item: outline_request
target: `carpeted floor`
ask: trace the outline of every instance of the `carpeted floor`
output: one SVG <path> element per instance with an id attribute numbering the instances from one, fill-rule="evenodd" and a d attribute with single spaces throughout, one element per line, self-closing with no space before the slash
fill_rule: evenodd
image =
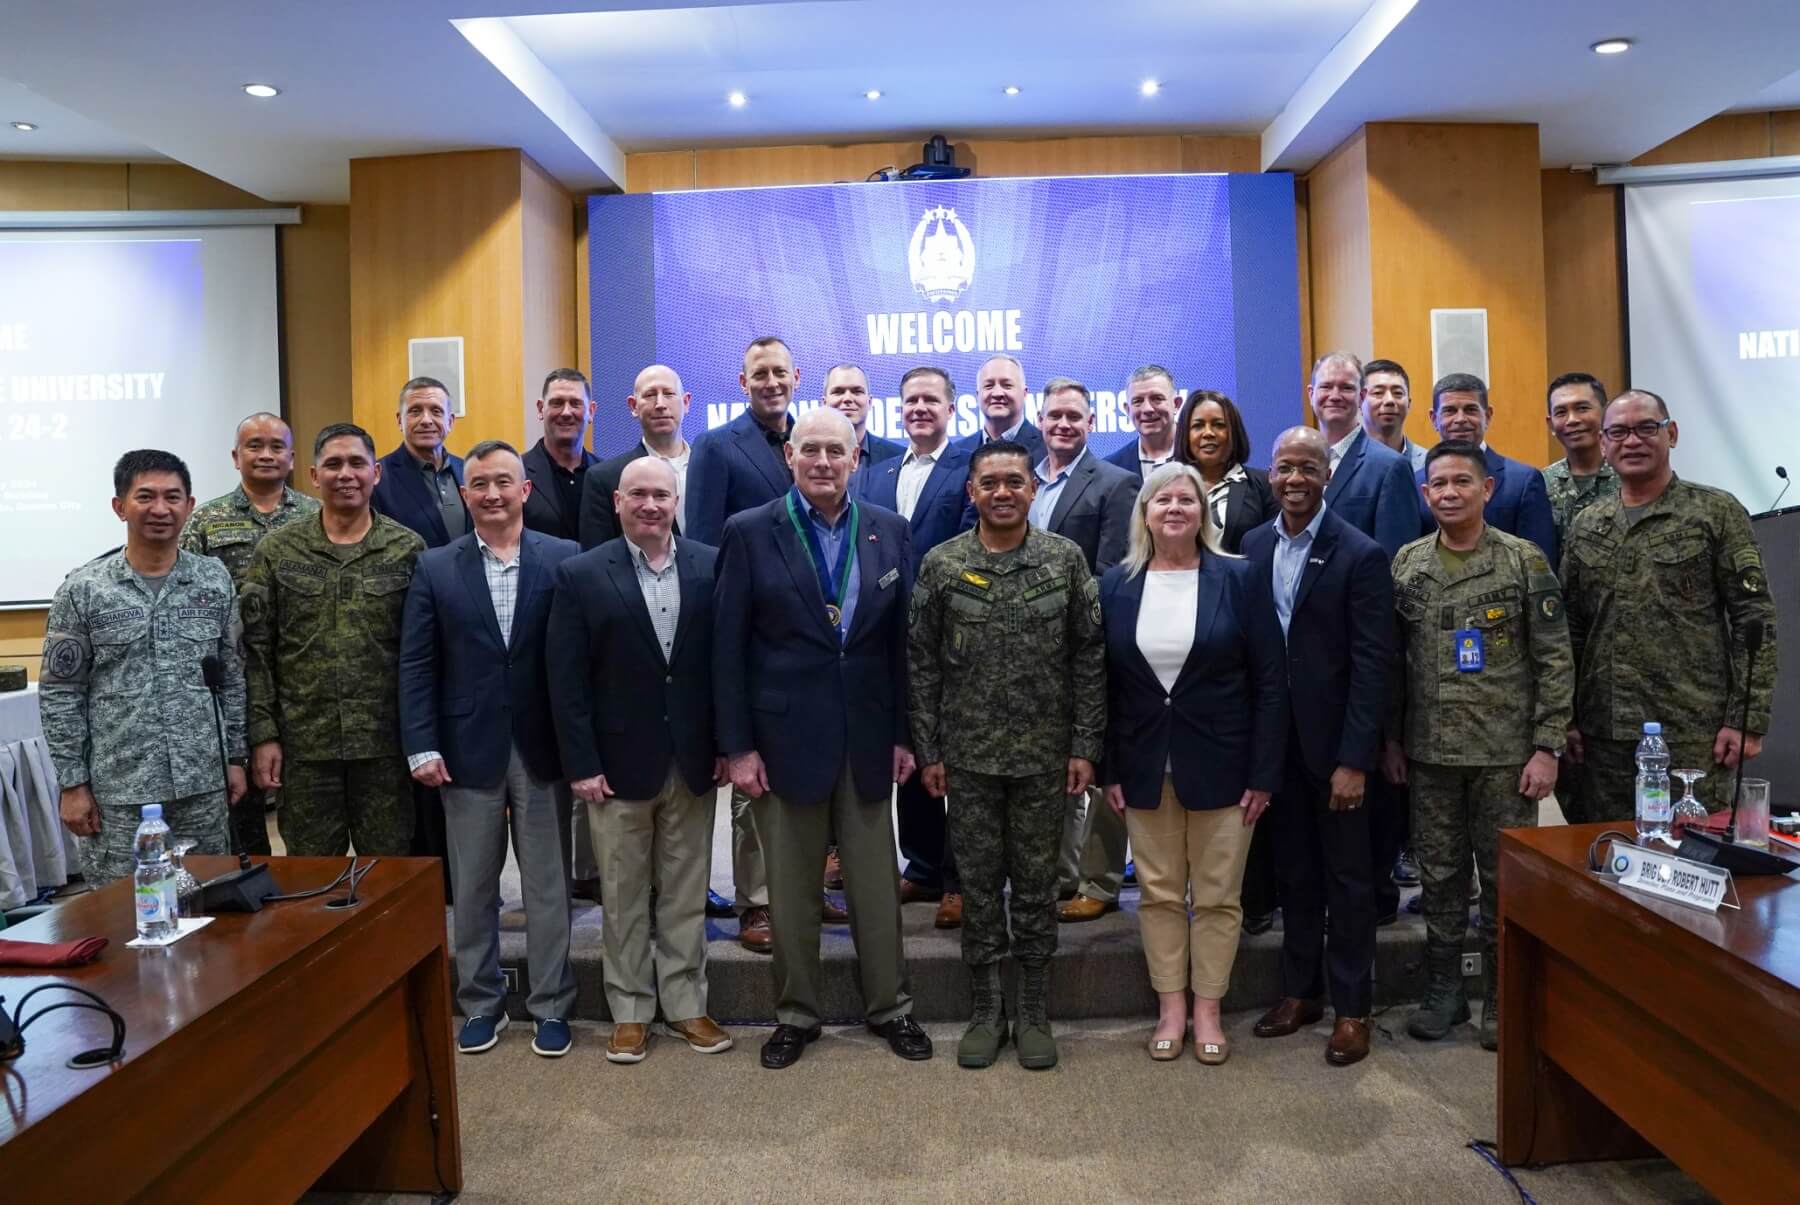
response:
<path id="1" fill-rule="evenodd" d="M 604 1062 L 605 1026 L 578 1024 L 574 1051 L 558 1062 L 531 1055 L 528 1028 L 515 1026 L 490 1053 L 456 1060 L 466 1185 L 462 1200 L 474 1205 L 550 1202 L 713 1203 L 1018 1202 L 1022 1205 L 1116 1202 L 1368 1202 L 1383 1205 L 1518 1202 L 1519 1193 L 1466 1143 L 1493 1137 L 1494 1057 L 1480 1050 L 1469 1027 L 1444 1044 L 1405 1039 L 1397 1010 L 1384 1016 L 1374 1055 L 1353 1069 L 1330 1068 L 1321 1058 L 1326 1029 L 1269 1042 L 1251 1036 L 1254 1013 L 1227 1019 L 1235 1050 L 1226 1067 L 1151 1063 L 1142 1049 L 1149 1023 L 1090 1022 L 1058 1027 L 1064 1061 L 1054 1072 L 1028 1073 L 1010 1061 L 978 1073 L 954 1066 L 955 1026 L 931 1026 L 939 1055 L 927 1064 L 902 1063 L 863 1029 L 832 1030 L 787 1072 L 764 1072 L 755 1059 L 767 1029 L 739 1029 L 736 1050 L 702 1057 L 665 1037 L 653 1038 L 649 1059 L 633 1067 Z M 1541 1204 L 1708 1201 L 1707 1194 L 1669 1163 L 1650 1161 L 1520 1171 L 1518 1181 Z M 309 1202 L 371 1201 L 316 1193 Z"/>

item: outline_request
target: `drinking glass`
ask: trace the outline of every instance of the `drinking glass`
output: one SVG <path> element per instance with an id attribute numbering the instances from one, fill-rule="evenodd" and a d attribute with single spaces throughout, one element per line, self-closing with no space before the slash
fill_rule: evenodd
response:
<path id="1" fill-rule="evenodd" d="M 1707 809 L 1695 798 L 1693 787 L 1695 782 L 1706 777 L 1705 771 L 1698 769 L 1674 769 L 1669 772 L 1684 783 L 1684 796 L 1672 807 L 1671 834 L 1676 840 L 1687 827 L 1705 828 L 1708 817 Z"/>
<path id="2" fill-rule="evenodd" d="M 1769 847 L 1770 785 L 1769 780 L 1744 778 L 1736 813 L 1736 843 L 1762 849 Z"/>
<path id="3" fill-rule="evenodd" d="M 176 872 L 176 889 L 178 905 L 178 917 L 189 918 L 198 915 L 199 892 L 200 884 L 185 866 L 185 856 L 200 844 L 197 840 L 190 837 L 178 836 L 173 839 L 170 848 L 170 856 Z"/>

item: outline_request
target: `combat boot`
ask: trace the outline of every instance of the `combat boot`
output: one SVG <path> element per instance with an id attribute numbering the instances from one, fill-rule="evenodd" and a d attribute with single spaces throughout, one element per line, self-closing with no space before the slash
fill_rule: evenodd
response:
<path id="1" fill-rule="evenodd" d="M 1407 1022 L 1407 1031 L 1414 1038 L 1433 1041 L 1446 1037 L 1454 1025 L 1469 1020 L 1470 1011 L 1464 992 L 1460 974 L 1460 947 L 1428 945 L 1426 957 L 1429 980 L 1426 997 L 1414 1010 Z"/>
<path id="2" fill-rule="evenodd" d="M 1019 1064 L 1026 1069 L 1046 1069 L 1054 1067 L 1058 1060 L 1058 1053 L 1047 1015 L 1050 965 L 1047 961 L 1019 963 L 1019 985 L 1018 1022 L 1015 1034 L 1016 1051 Z"/>
<path id="3" fill-rule="evenodd" d="M 1484 950 L 1484 958 L 1487 982 L 1484 1005 L 1480 1027 L 1480 1043 L 1484 1050 L 1497 1052 L 1499 1047 L 1497 990 L 1499 981 L 1499 970 L 1497 952 L 1497 942 L 1490 942 Z"/>
<path id="4" fill-rule="evenodd" d="M 1009 1037 L 999 962 L 985 965 L 971 968 L 972 1021 L 959 1042 L 957 1050 L 958 1066 L 975 1069 L 990 1067 Z"/>

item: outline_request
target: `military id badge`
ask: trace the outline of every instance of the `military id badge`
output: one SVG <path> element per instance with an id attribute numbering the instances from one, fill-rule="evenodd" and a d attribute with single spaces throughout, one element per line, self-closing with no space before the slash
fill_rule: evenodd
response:
<path id="1" fill-rule="evenodd" d="M 1485 665 L 1483 635 L 1480 629 L 1467 628 L 1454 631 L 1456 668 L 1459 672 L 1468 673 L 1483 671 Z"/>

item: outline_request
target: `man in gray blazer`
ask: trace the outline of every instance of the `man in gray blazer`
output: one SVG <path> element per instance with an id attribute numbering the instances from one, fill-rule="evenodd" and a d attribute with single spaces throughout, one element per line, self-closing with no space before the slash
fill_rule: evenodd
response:
<path id="1" fill-rule="evenodd" d="M 1131 516 L 1139 486 L 1138 476 L 1089 452 L 1086 444 L 1094 421 L 1089 391 L 1078 381 L 1055 377 L 1044 386 L 1040 420 L 1047 455 L 1035 468 L 1038 486 L 1029 517 L 1034 525 L 1074 541 L 1084 552 L 1090 572 L 1097 577 L 1126 556 Z M 1058 913 L 1063 921 L 1091 920 L 1115 908 L 1124 872 L 1127 842 L 1123 818 L 1100 804 L 1098 791 L 1069 796 L 1059 863 L 1059 894 L 1075 894 Z"/>

